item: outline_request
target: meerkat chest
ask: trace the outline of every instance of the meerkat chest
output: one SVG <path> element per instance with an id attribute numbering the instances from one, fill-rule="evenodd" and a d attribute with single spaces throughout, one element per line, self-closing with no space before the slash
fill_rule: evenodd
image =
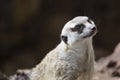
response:
<path id="1" fill-rule="evenodd" d="M 56 51 L 55 49 L 52 53 L 48 54 L 45 58 L 41 63 L 41 64 L 36 67 L 34 71 L 38 72 L 37 73 L 35 74 L 39 74 L 38 71 L 39 73 L 40 71 L 40 78 L 39 76 L 40 80 L 49 80 L 47 79 L 52 80 L 69 80 L 67 79 L 63 79 L 67 77 L 65 76 L 73 78 L 75 78 L 70 80 L 76 80 L 77 78 L 78 77 L 85 74 L 87 70 L 89 72 L 91 67 L 89 66 L 91 66 L 91 62 L 87 62 L 89 61 L 89 56 L 88 54 L 90 53 L 85 53 L 85 51 L 82 51 L 82 54 L 80 51 L 76 51 L 72 50 L 64 53 L 65 52 L 56 52 Z"/>
<path id="2" fill-rule="evenodd" d="M 78 53 L 74 51 L 69 52 L 71 53 L 63 53 L 59 54 L 55 57 L 54 58 L 53 63 L 52 61 L 50 66 L 49 64 L 49 68 L 48 72 L 56 79 L 54 80 L 60 80 L 58 79 L 63 80 L 64 80 L 63 77 L 70 75 L 72 75 L 74 77 L 79 77 L 80 75 L 84 75 L 86 72 L 87 70 L 89 73 L 90 69 L 89 71 L 91 65 L 90 64 L 92 63 L 88 63 L 88 53 L 87 53 L 83 55 L 82 53 Z"/>
<path id="3" fill-rule="evenodd" d="M 87 62 L 87 61 L 89 57 L 89 53 L 85 50 L 70 50 L 67 52 L 60 52 L 62 53 L 58 54 L 58 58 L 59 60 L 67 62 L 71 64 L 80 64 L 81 63 L 82 64 L 86 62 Z"/>
<path id="4" fill-rule="evenodd" d="M 71 51 L 68 53 L 62 53 L 58 54 L 56 62 L 53 66 L 54 67 L 58 66 L 58 68 L 66 68 L 66 70 L 76 70 L 74 71 L 79 72 L 80 71 L 81 72 L 87 68 L 87 66 L 91 65 L 89 63 L 89 53 L 86 52 L 85 54 L 85 51 L 80 52 L 78 51 Z"/>

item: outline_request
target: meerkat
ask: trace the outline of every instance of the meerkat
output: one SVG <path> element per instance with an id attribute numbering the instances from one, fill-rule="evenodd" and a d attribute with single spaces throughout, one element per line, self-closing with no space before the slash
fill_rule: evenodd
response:
<path id="1" fill-rule="evenodd" d="M 30 80 L 92 80 L 92 77 L 94 69 L 94 52 L 92 43 L 92 39 L 95 34 L 96 34 L 97 30 L 96 26 L 92 20 L 91 20 L 86 16 L 79 16 L 74 18 L 65 24 L 63 28 L 60 37 L 61 35 L 61 41 L 56 48 L 49 52 L 41 62 L 42 63 L 40 63 L 30 71 L 28 75 L 29 79 Z"/>

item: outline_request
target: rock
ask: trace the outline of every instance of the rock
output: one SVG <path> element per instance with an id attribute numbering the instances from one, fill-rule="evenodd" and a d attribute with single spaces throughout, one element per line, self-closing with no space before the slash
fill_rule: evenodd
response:
<path id="1" fill-rule="evenodd" d="M 95 71 L 94 75 L 93 80 L 102 80 L 100 79 L 105 80 L 119 80 L 120 78 L 120 43 L 119 43 L 112 54 L 109 56 L 101 59 L 97 61 L 97 63 L 95 65 Z"/>
<path id="2" fill-rule="evenodd" d="M 0 80 L 8 80 L 8 77 L 0 72 Z"/>

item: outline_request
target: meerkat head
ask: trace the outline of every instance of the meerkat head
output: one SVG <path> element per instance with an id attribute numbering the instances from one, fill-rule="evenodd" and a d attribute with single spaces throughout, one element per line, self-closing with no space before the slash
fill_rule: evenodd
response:
<path id="1" fill-rule="evenodd" d="M 73 43 L 76 42 L 84 40 L 84 39 L 92 37 L 96 34 L 97 30 L 96 26 L 93 21 L 88 18 L 89 17 L 83 16 L 79 16 L 74 18 L 73 19 L 66 23 L 64 27 L 63 28 L 62 32 L 61 33 L 61 39 L 65 44 L 69 44 L 68 45 Z"/>

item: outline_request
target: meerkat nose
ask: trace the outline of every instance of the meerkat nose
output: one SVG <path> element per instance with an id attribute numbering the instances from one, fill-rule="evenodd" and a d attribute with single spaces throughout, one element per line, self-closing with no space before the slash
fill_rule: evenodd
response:
<path id="1" fill-rule="evenodd" d="M 94 27 L 93 26 L 92 31 L 96 31 L 97 29 L 98 28 Z"/>

